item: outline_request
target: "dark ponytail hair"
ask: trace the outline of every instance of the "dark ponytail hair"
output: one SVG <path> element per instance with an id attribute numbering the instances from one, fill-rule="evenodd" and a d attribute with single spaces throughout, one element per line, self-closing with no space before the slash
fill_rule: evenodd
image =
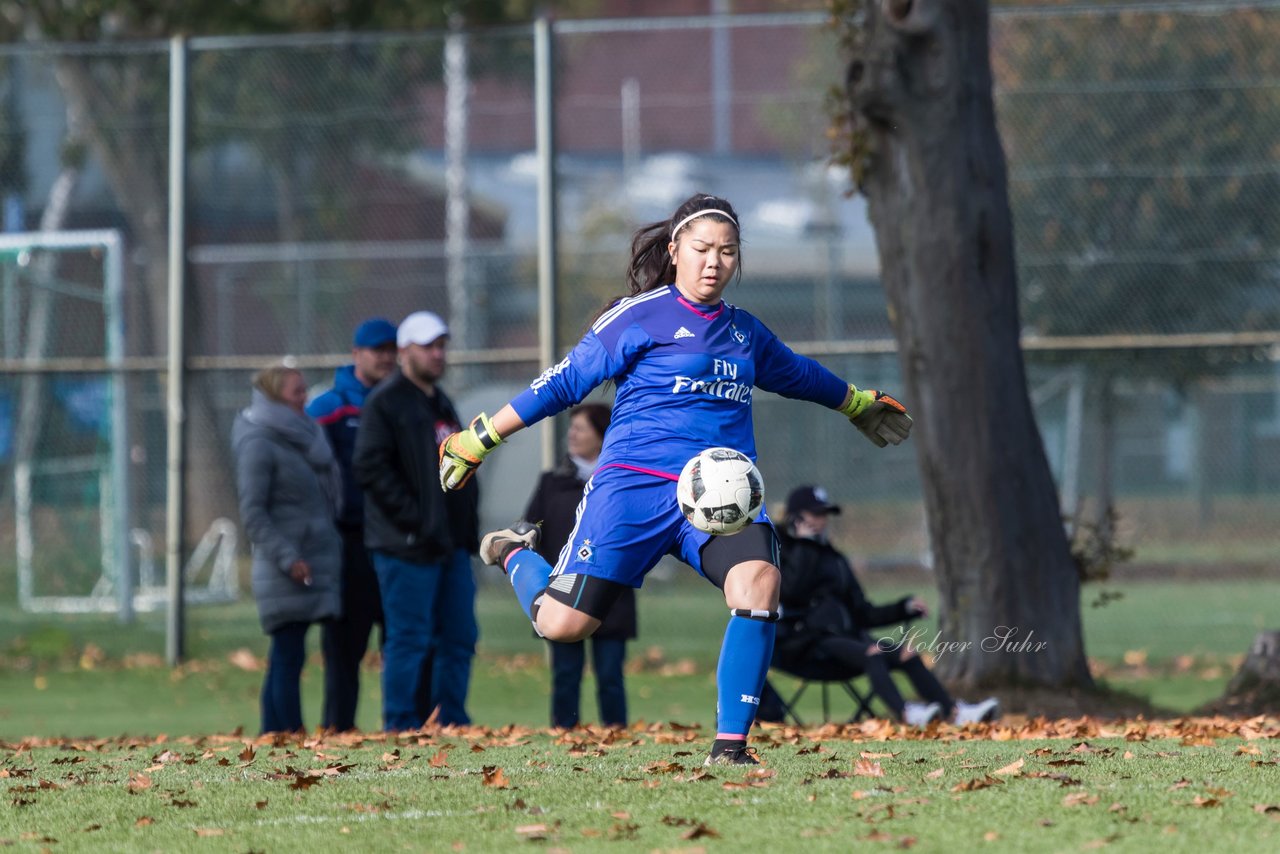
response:
<path id="1" fill-rule="evenodd" d="M 627 296 L 635 296 L 673 282 L 675 278 L 675 267 L 668 251 L 668 245 L 680 235 L 671 233 L 679 223 L 681 233 L 691 224 L 703 217 L 686 220 L 700 211 L 721 211 L 730 216 L 715 212 L 706 215 L 714 220 L 731 224 L 740 232 L 740 218 L 730 203 L 725 199 L 704 193 L 697 193 L 683 202 L 667 220 L 654 222 L 640 228 L 633 236 L 631 258 L 627 273 L 628 294 L 609 299 L 600 313 Z"/>

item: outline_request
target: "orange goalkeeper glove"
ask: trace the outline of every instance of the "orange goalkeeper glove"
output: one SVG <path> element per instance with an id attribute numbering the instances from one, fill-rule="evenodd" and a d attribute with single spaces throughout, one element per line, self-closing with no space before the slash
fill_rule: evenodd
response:
<path id="1" fill-rule="evenodd" d="M 884 392 L 868 389 L 862 391 L 850 383 L 848 399 L 838 410 L 846 415 L 856 428 L 880 448 L 889 444 L 898 445 L 908 437 L 912 424 L 912 420 L 902 404 Z"/>

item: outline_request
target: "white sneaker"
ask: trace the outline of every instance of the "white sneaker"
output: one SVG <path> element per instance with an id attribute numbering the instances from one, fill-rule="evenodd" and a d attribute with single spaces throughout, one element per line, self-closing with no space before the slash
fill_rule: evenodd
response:
<path id="1" fill-rule="evenodd" d="M 984 723 L 994 721 L 1000 714 L 998 698 L 989 697 L 976 703 L 969 703 L 962 701 L 956 701 L 954 717 L 954 723 L 959 726 L 971 723 Z"/>
<path id="2" fill-rule="evenodd" d="M 939 719 L 941 712 L 940 703 L 932 702 L 927 704 L 918 702 L 909 702 L 905 704 L 903 715 L 904 722 L 909 726 L 921 728 L 926 727 L 929 723 Z"/>

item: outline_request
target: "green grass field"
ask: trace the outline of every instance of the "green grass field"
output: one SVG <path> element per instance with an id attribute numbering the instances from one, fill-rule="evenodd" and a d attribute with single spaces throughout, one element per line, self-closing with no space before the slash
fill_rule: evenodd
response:
<path id="1" fill-rule="evenodd" d="M 1010 715 L 995 727 L 910 733 L 882 722 L 804 730 L 769 727 L 753 737 L 767 763 L 757 771 L 700 767 L 712 734 L 715 661 L 726 615 L 713 590 L 679 581 L 641 593 L 641 638 L 633 647 L 628 688 L 634 726 L 626 733 L 547 734 L 548 679 L 542 651 L 504 586 L 484 585 L 478 603 L 482 635 L 469 706 L 477 727 L 397 736 L 257 739 L 258 661 L 267 649 L 251 604 L 190 609 L 189 663 L 173 672 L 162 665 L 163 619 L 152 614 L 127 627 L 106 616 L 50 617 L 0 609 L 0 773 L 7 801 L 0 806 L 0 846 L 20 851 L 310 851 L 353 845 L 355 850 L 472 851 L 722 850 L 763 844 L 790 851 L 908 848 L 923 851 L 1229 850 L 1258 851 L 1280 849 L 1280 797 L 1274 783 L 1280 752 L 1280 726 L 1274 718 L 1245 722 L 1107 723 L 1081 719 L 1047 724 Z M 1149 698 L 1175 717 L 1218 695 L 1256 630 L 1277 623 L 1280 580 L 1132 582 L 1085 590 L 1085 632 L 1095 672 L 1107 685 Z M 369 732 L 378 729 L 378 673 L 368 670 L 358 723 Z M 303 678 L 306 720 L 318 720 L 322 675 L 318 653 Z M 882 601 L 910 592 L 903 585 L 872 578 L 871 598 Z M 590 678 L 584 686 L 584 718 L 595 717 Z M 811 690 L 801 711 L 817 719 L 818 693 Z M 1102 589 L 1121 595 L 1101 607 L 1088 607 Z"/>
<path id="2" fill-rule="evenodd" d="M 700 767 L 708 739 L 704 731 L 655 726 L 618 733 L 575 733 L 558 738 L 517 728 L 432 732 L 398 738 L 292 739 L 253 744 L 232 738 L 4 745 L 1 772 L 6 778 L 8 803 L 0 807 L 0 845 L 26 851 L 234 851 L 311 852 L 328 850 L 491 851 L 547 847 L 556 851 L 769 849 L 806 852 L 913 848 L 922 851 L 1075 851 L 1105 848 L 1123 851 L 1269 851 L 1280 842 L 1280 800 L 1274 782 L 1280 732 L 1273 720 L 1267 730 L 1162 732 L 1082 731 L 1071 725 L 1047 738 L 1033 729 L 929 732 L 901 741 L 897 729 L 845 734 L 768 729 L 758 740 L 765 763 L 757 769 Z"/>
<path id="3" fill-rule="evenodd" d="M 0 738 L 15 739 L 27 736 L 184 735 L 256 730 L 260 671 L 238 667 L 264 655 L 267 645 L 250 602 L 235 605 L 188 609 L 190 663 L 172 672 L 162 666 L 163 617 L 150 614 L 125 627 L 111 617 L 28 615 L 8 606 L 0 611 Z M 1098 591 L 1086 589 L 1084 615 L 1087 647 L 1096 672 L 1107 685 L 1145 697 L 1171 713 L 1184 713 L 1219 695 L 1257 630 L 1280 623 L 1280 580 L 1235 580 L 1214 582 L 1132 582 L 1099 588 L 1124 595 L 1102 607 L 1088 607 Z M 640 596 L 641 636 L 632 647 L 629 695 L 633 720 L 711 724 L 714 705 L 714 669 L 725 618 L 723 604 L 707 585 L 678 582 L 646 589 Z M 544 654 L 504 585 L 484 585 L 477 603 L 482 634 L 469 707 L 476 724 L 542 726 L 547 721 L 548 683 Z M 303 677 L 306 721 L 318 721 L 322 675 L 318 652 Z M 358 723 L 366 730 L 378 729 L 378 673 L 367 671 Z M 869 585 L 874 599 L 886 600 L 909 592 L 907 588 L 877 579 Z M 806 718 L 818 717 L 818 696 L 815 690 L 805 697 Z M 584 687 L 584 720 L 594 719 L 590 679 Z M 311 649 L 318 650 L 318 630 L 312 630 Z"/>

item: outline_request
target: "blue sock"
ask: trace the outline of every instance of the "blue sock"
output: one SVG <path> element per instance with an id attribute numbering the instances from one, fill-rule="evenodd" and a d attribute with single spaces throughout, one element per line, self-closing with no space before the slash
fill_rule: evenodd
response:
<path id="1" fill-rule="evenodd" d="M 521 607 L 531 620 L 535 620 L 534 603 L 548 586 L 553 567 L 535 551 L 527 548 L 521 548 L 511 554 L 505 566 L 506 571 Z"/>
<path id="2" fill-rule="evenodd" d="M 777 624 L 735 615 L 730 617 L 725 633 L 717 671 L 717 737 L 728 735 L 740 735 L 745 738 L 753 723 L 758 709 L 760 694 L 770 665 Z"/>

